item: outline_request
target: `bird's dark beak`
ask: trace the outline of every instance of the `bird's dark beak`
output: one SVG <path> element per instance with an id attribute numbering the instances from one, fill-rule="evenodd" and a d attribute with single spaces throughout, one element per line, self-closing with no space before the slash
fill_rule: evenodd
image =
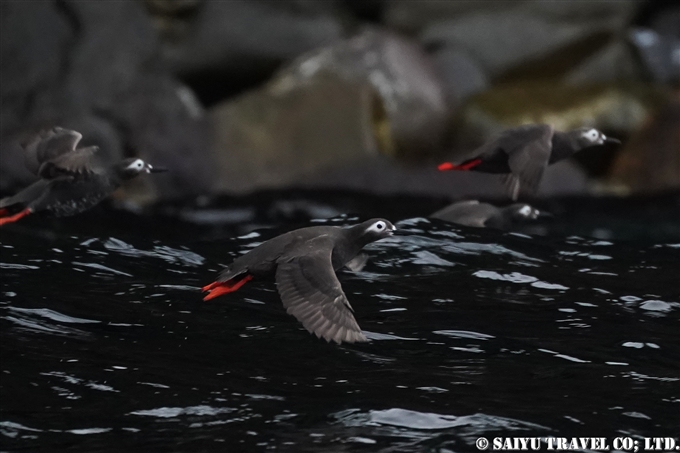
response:
<path id="1" fill-rule="evenodd" d="M 396 233 L 397 229 L 396 227 L 392 226 L 393 227 L 389 230 L 388 231 L 390 236 L 394 235 Z"/>
<path id="2" fill-rule="evenodd" d="M 547 220 L 551 220 L 555 218 L 555 217 L 552 213 L 545 211 L 540 210 L 539 209 L 537 218 L 540 219 Z"/>
<path id="3" fill-rule="evenodd" d="M 617 139 L 609 137 L 606 137 L 605 139 L 605 143 L 610 144 L 612 144 L 621 145 L 621 141 Z"/>
<path id="4" fill-rule="evenodd" d="M 147 165 L 147 172 L 150 173 L 161 173 L 166 172 L 169 170 L 167 168 L 161 167 L 154 167 L 151 165 Z"/>

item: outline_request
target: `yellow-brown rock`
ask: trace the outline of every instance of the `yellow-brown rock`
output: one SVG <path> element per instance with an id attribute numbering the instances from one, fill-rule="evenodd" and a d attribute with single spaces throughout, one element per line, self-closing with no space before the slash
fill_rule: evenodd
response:
<path id="1" fill-rule="evenodd" d="M 300 185 L 307 176 L 331 167 L 348 165 L 379 153 L 376 132 L 383 136 L 385 116 L 377 96 L 371 86 L 365 83 L 350 81 L 327 75 L 302 86 L 284 90 L 273 84 L 220 105 L 212 110 L 211 117 L 215 135 L 214 146 L 220 179 L 214 190 L 241 193 L 258 189 Z"/>
<path id="2" fill-rule="evenodd" d="M 614 163 L 609 180 L 609 184 L 615 184 L 633 192 L 657 192 L 680 189 L 680 91 L 676 91 L 668 104 L 652 115 L 645 122 L 642 128 L 632 136 Z"/>
<path id="3" fill-rule="evenodd" d="M 605 84 L 581 86 L 569 85 L 555 81 L 534 82 L 506 84 L 491 89 L 472 98 L 464 108 L 456 126 L 458 132 L 456 138 L 457 148 L 467 149 L 478 145 L 504 129 L 530 123 L 545 123 L 553 125 L 557 130 L 567 130 L 585 126 L 592 126 L 618 136 L 626 135 L 631 131 L 639 129 L 649 114 L 655 110 L 664 97 L 663 92 L 647 86 L 634 84 L 620 85 Z"/>

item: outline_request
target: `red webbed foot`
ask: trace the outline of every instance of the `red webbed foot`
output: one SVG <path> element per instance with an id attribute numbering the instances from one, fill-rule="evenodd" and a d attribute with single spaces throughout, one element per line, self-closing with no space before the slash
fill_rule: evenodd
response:
<path id="1" fill-rule="evenodd" d="M 467 171 L 481 164 L 483 160 L 479 159 L 476 159 L 469 162 L 459 165 L 455 165 L 449 162 L 446 162 L 439 165 L 438 168 L 439 171 L 449 171 L 453 170 L 462 171 Z"/>
<path id="2" fill-rule="evenodd" d="M 251 275 L 247 275 L 242 278 L 235 280 L 234 279 L 223 282 L 215 282 L 205 286 L 202 289 L 203 292 L 209 292 L 202 300 L 207 301 L 222 295 L 234 292 L 240 288 L 254 277 Z"/>
<path id="3" fill-rule="evenodd" d="M 11 223 L 15 222 L 28 215 L 32 213 L 32 210 L 29 208 L 27 208 L 22 211 L 14 215 L 10 216 L 6 216 L 7 210 L 3 208 L 0 212 L 0 226 Z"/>

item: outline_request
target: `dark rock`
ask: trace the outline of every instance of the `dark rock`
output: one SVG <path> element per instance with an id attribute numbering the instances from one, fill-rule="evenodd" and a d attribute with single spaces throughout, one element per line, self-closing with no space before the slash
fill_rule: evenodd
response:
<path id="1" fill-rule="evenodd" d="M 643 79 L 643 72 L 632 52 L 629 43 L 622 39 L 616 39 L 600 48 L 566 70 L 560 77 L 566 83 L 572 85 L 586 85 L 610 83 L 625 80 L 639 81 Z M 560 57 L 562 52 L 557 52 Z"/>
<path id="2" fill-rule="evenodd" d="M 680 87 L 680 6 L 677 2 L 665 1 L 649 1 L 644 4 L 634 27 L 628 30 L 628 36 L 630 41 L 636 49 L 650 79 L 656 82 L 674 84 Z"/>
<path id="3" fill-rule="evenodd" d="M 385 0 L 342 0 L 343 3 L 353 15 L 363 20 L 373 23 L 381 23 L 384 14 L 385 4 Z"/>
<path id="4" fill-rule="evenodd" d="M 662 36 L 680 39 L 680 7 L 677 2 L 665 1 L 658 2 L 648 2 L 646 6 L 646 18 L 640 25 L 653 30 Z"/>
<path id="5" fill-rule="evenodd" d="M 186 29 L 181 35 L 165 40 L 163 48 L 164 57 L 175 73 L 192 83 L 201 91 L 203 100 L 214 102 L 218 98 L 228 96 L 260 83 L 270 76 L 281 64 L 317 47 L 327 45 L 341 38 L 343 31 L 341 24 L 333 13 L 333 2 L 302 2 L 288 1 L 272 2 L 257 0 L 235 0 L 231 1 L 205 1 L 200 4 L 193 15 L 186 19 Z"/>
<path id="6" fill-rule="evenodd" d="M 38 178 L 25 167 L 23 152 L 20 143 L 25 137 L 20 137 L 4 137 L 0 142 L 0 198 L 4 195 L 8 195 L 16 190 L 16 188 L 22 188 L 28 186 Z"/>
<path id="7" fill-rule="evenodd" d="M 651 79 L 657 82 L 680 84 L 680 38 L 669 34 L 663 35 L 652 29 L 637 27 L 629 30 L 629 36 L 630 40 L 637 49 L 641 59 L 644 64 Z M 680 17 L 676 25 L 680 28 Z"/>
<path id="8" fill-rule="evenodd" d="M 67 17 L 52 2 L 2 2 L 0 6 L 0 60 L 2 61 L 0 91 L 1 101 L 0 134 L 3 138 L 11 131 L 17 132 L 23 125 L 24 116 L 52 90 L 56 89 L 66 70 L 69 48 L 76 34 Z"/>
<path id="9" fill-rule="evenodd" d="M 505 77 L 508 71 L 515 71 L 515 77 L 556 76 L 557 72 L 566 73 L 599 51 L 621 35 L 638 7 L 636 1 L 600 2 L 547 2 L 535 1 L 513 2 L 422 2 L 397 1 L 389 3 L 386 20 L 389 25 L 418 34 L 425 46 L 449 47 L 473 56 L 489 77 L 494 79 Z M 592 72 L 601 79 L 602 73 Z M 611 73 L 619 79 L 621 74 Z M 629 60 L 631 55 L 623 55 Z"/>
<path id="10" fill-rule="evenodd" d="M 450 47 L 445 47 L 432 54 L 433 61 L 438 69 L 445 87 L 447 96 L 455 106 L 460 106 L 472 95 L 479 93 L 489 88 L 490 82 L 486 74 L 473 58 L 468 55 L 464 52 Z"/>
<path id="11" fill-rule="evenodd" d="M 155 16 L 162 16 L 173 17 L 191 13 L 202 4 L 205 0 L 143 0 L 149 11 Z"/>
<path id="12" fill-rule="evenodd" d="M 218 174 L 215 170 L 211 151 L 211 133 L 209 120 L 189 89 L 168 76 L 160 76 L 156 74 L 147 74 L 140 77 L 120 101 L 116 109 L 111 111 L 115 122 L 124 132 L 126 139 L 126 147 L 135 154 L 154 164 L 168 168 L 170 171 L 158 178 L 138 178 L 137 183 L 152 184 L 155 195 L 162 198 L 182 197 L 209 191 L 215 183 Z"/>

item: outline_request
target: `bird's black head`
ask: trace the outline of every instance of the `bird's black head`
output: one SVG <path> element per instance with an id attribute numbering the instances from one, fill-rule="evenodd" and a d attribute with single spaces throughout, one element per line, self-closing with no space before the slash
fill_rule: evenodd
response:
<path id="1" fill-rule="evenodd" d="M 540 214 L 539 210 L 527 204 L 519 203 L 511 205 L 507 208 L 510 211 L 514 221 L 521 221 L 536 220 Z"/>
<path id="2" fill-rule="evenodd" d="M 132 179 L 142 173 L 150 173 L 163 172 L 168 170 L 153 167 L 140 158 L 129 158 L 123 160 L 117 164 L 116 163 L 115 169 L 121 179 L 126 180 Z"/>
<path id="3" fill-rule="evenodd" d="M 382 239 L 393 235 L 397 228 L 389 221 L 384 219 L 377 218 L 375 219 L 371 219 L 353 227 L 352 228 L 361 238 L 363 242 L 368 243 Z"/>
<path id="4" fill-rule="evenodd" d="M 607 137 L 606 135 L 594 128 L 585 127 L 583 128 L 575 129 L 569 133 L 581 149 L 594 146 L 603 145 L 606 143 L 611 143 L 620 144 L 619 140 Z"/>

